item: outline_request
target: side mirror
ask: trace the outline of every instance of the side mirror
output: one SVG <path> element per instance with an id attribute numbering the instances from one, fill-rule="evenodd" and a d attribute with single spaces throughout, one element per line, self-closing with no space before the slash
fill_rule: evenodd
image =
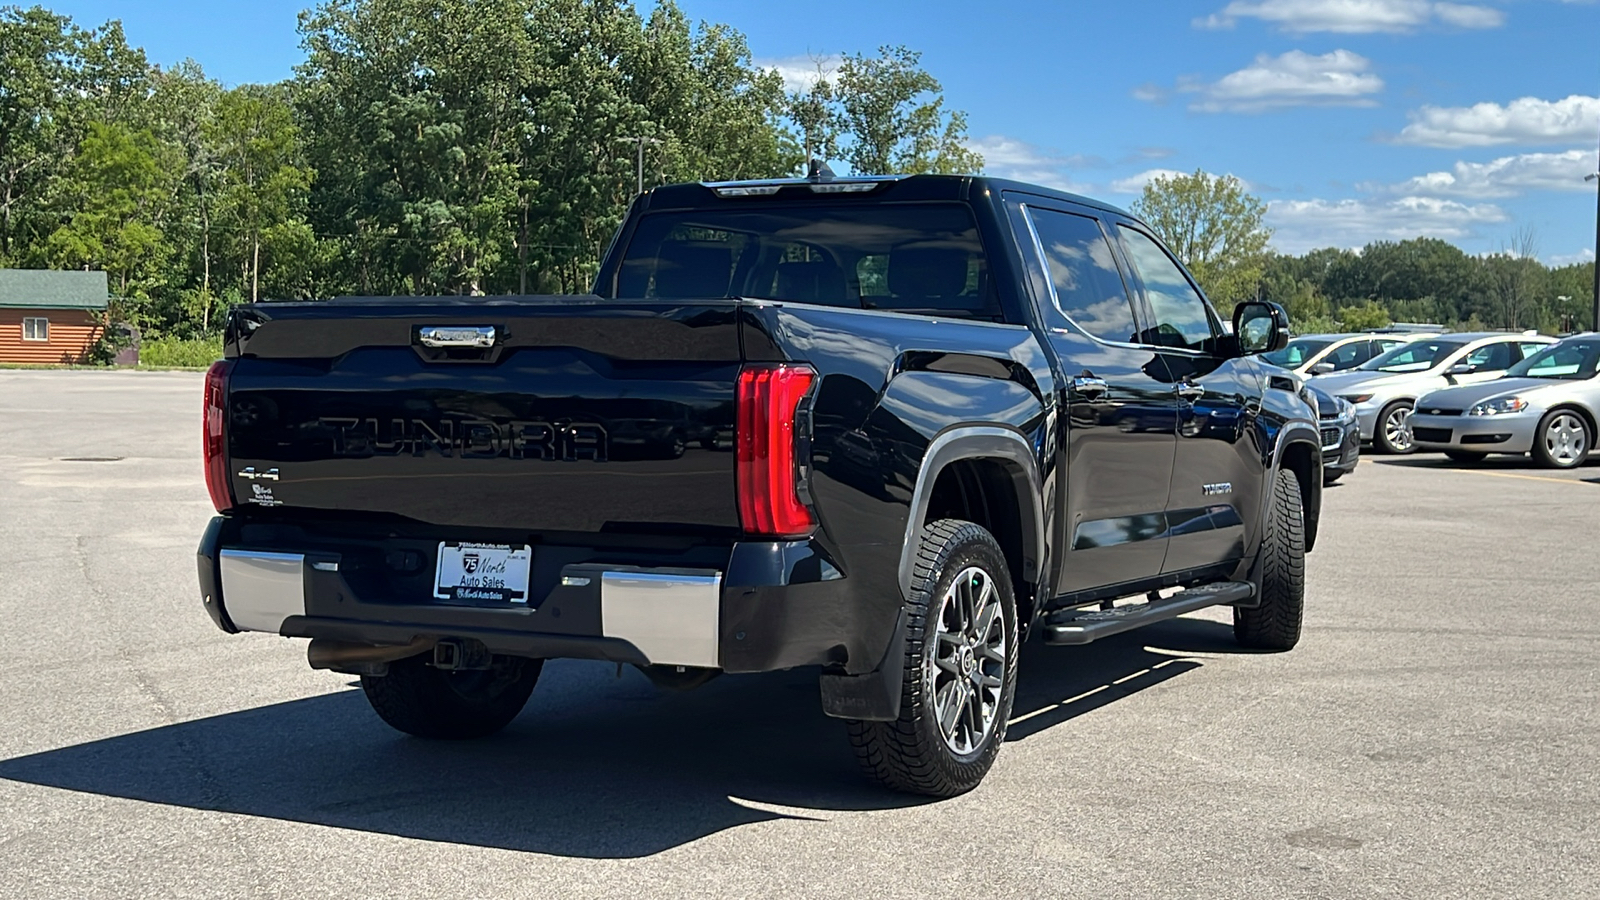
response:
<path id="1" fill-rule="evenodd" d="M 1452 376 L 1472 374 L 1477 368 L 1469 363 L 1457 363 L 1450 368 L 1447 374 Z"/>
<path id="2" fill-rule="evenodd" d="M 1336 369 L 1332 363 L 1322 362 L 1311 367 L 1309 371 L 1310 375 L 1321 375 L 1333 373 Z"/>
<path id="3" fill-rule="evenodd" d="M 1237 304 L 1233 316 L 1233 330 L 1236 337 L 1241 355 L 1251 355 L 1277 351 L 1286 347 L 1289 341 L 1289 324 L 1287 314 L 1279 304 L 1259 301 L 1249 301 Z"/>

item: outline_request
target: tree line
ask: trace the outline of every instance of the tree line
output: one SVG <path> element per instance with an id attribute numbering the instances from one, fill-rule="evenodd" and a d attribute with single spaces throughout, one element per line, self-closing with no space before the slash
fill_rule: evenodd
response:
<path id="1" fill-rule="evenodd" d="M 306 60 L 284 82 L 224 87 L 190 60 L 164 69 L 128 43 L 118 21 L 88 28 L 42 7 L 0 7 L 0 266 L 104 269 L 116 298 L 110 315 L 156 338 L 213 335 L 225 308 L 240 302 L 360 294 L 497 294 L 587 291 L 603 249 L 635 194 L 641 157 L 645 184 L 799 175 L 810 156 L 833 160 L 863 174 L 981 171 L 984 161 L 969 145 L 965 113 L 946 108 L 940 83 L 905 46 L 828 57 L 800 90 L 789 90 L 778 72 L 755 65 L 743 34 L 727 24 L 693 23 L 669 0 L 642 17 L 628 0 L 332 0 L 299 15 Z M 1191 268 L 1222 309 L 1251 296 L 1280 301 L 1302 331 L 1371 326 L 1390 319 L 1554 331 L 1590 326 L 1592 264 L 1551 268 L 1537 262 L 1529 233 L 1503 253 L 1472 257 L 1444 241 L 1421 239 L 1289 256 L 1270 252 L 1264 205 L 1233 178 L 1196 174 L 1152 181 L 1135 207 Z"/>
<path id="2" fill-rule="evenodd" d="M 1445 241 L 1433 238 L 1372 242 L 1360 249 L 1322 248 L 1297 256 L 1269 251 L 1271 231 L 1265 224 L 1266 206 L 1235 177 L 1196 173 L 1152 179 L 1132 208 L 1173 248 L 1224 313 L 1238 301 L 1260 298 L 1284 305 L 1297 333 L 1356 331 L 1399 322 L 1433 323 L 1465 331 L 1535 329 L 1550 334 L 1593 329 L 1594 262 L 1549 267 L 1539 260 L 1537 235 L 1527 228 L 1514 232 L 1498 252 L 1474 256 Z"/>
<path id="3" fill-rule="evenodd" d="M 119 21 L 89 28 L 44 8 L 0 7 L 0 266 L 104 269 L 116 298 L 114 315 L 153 336 L 189 337 L 212 333 L 225 307 L 262 298 L 298 299 L 353 294 L 491 294 L 587 291 L 601 253 L 636 192 L 641 143 L 646 184 L 786 176 L 803 172 L 807 149 L 867 173 L 981 170 L 983 158 L 967 148 L 965 115 L 944 108 L 941 85 L 904 46 L 839 56 L 801 91 L 788 91 L 781 74 L 755 65 L 743 34 L 726 24 L 692 23 L 671 0 L 642 16 L 627 0 L 331 0 L 299 16 L 306 60 L 282 83 L 225 88 L 190 60 L 165 69 L 128 44 Z"/>

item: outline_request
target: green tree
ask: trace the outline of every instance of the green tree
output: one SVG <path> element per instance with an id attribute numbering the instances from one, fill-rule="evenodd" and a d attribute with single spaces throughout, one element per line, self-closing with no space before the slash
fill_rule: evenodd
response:
<path id="1" fill-rule="evenodd" d="M 246 85 L 221 95 L 214 114 L 204 129 L 206 141 L 222 167 L 217 181 L 215 205 L 218 218 L 228 228 L 242 292 L 251 303 L 260 300 L 264 253 L 269 263 L 279 257 L 308 252 L 311 235 L 304 218 L 312 174 L 302 163 L 298 131 L 281 90 Z"/>
<path id="2" fill-rule="evenodd" d="M 840 158 L 839 117 L 834 109 L 835 97 L 829 72 L 822 58 L 814 58 L 813 62 L 815 69 L 814 77 L 805 89 L 788 93 L 785 98 L 785 114 L 798 131 L 802 150 L 802 164 L 808 164 L 811 159 L 826 160 Z"/>
<path id="3" fill-rule="evenodd" d="M 1213 301 L 1226 308 L 1254 296 L 1262 276 L 1266 247 L 1272 233 L 1263 221 L 1266 208 L 1235 176 L 1214 176 L 1197 169 L 1193 174 L 1158 177 L 1147 183 L 1131 210 L 1149 224 L 1192 273 Z"/>
<path id="4" fill-rule="evenodd" d="M 1371 299 L 1360 304 L 1342 307 L 1335 314 L 1336 319 L 1344 330 L 1353 332 L 1377 329 L 1390 324 L 1391 320 L 1386 308 Z"/>
<path id="5" fill-rule="evenodd" d="M 984 158 L 967 146 L 967 121 L 965 112 L 945 110 L 940 82 L 920 66 L 920 53 L 901 46 L 883 46 L 875 58 L 860 53 L 843 56 L 830 89 L 837 105 L 839 130 L 849 137 L 842 155 L 857 174 L 932 173 L 980 173 Z"/>
<path id="6" fill-rule="evenodd" d="M 726 25 L 702 25 L 694 31 L 676 4 L 667 0 L 656 7 L 644 27 L 641 50 L 633 56 L 628 83 L 635 88 L 633 98 L 656 136 L 665 142 L 658 149 L 658 168 L 666 181 L 727 180 L 779 176 L 794 170 L 801 159 L 793 138 L 778 126 L 784 107 L 783 80 L 778 73 L 754 66 L 744 35 Z"/>
<path id="7" fill-rule="evenodd" d="M 310 56 L 301 68 L 303 112 L 313 140 L 312 160 L 333 191 L 319 195 L 318 223 L 330 233 L 348 236 L 364 267 L 363 287 L 381 291 L 468 293 L 481 290 L 485 276 L 514 242 L 510 224 L 517 205 L 516 150 L 525 130 L 539 126 L 525 119 L 523 91 L 533 56 L 527 6 L 518 1 L 336 0 L 302 16 L 301 27 Z"/>
<path id="8" fill-rule="evenodd" d="M 161 147 L 148 131 L 133 131 L 124 125 L 93 123 L 68 171 L 69 185 L 60 198 L 67 222 L 51 234 L 46 245 L 51 263 L 62 267 L 105 269 L 113 292 L 134 302 L 134 315 L 139 316 L 139 306 L 160 284 L 161 265 L 167 250 L 160 223 L 170 191 L 168 167 L 159 156 Z"/>

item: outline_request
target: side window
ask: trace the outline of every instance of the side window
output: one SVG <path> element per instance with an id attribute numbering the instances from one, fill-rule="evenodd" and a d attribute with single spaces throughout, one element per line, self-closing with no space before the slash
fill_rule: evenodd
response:
<path id="1" fill-rule="evenodd" d="M 1375 357 L 1388 352 L 1396 347 L 1401 346 L 1402 341 L 1392 340 L 1379 340 L 1374 342 L 1374 347 L 1373 356 Z"/>
<path id="2" fill-rule="evenodd" d="M 1521 352 L 1521 357 L 1525 359 L 1533 356 L 1545 349 L 1548 345 L 1544 343 L 1528 342 L 1519 343 L 1519 348 Z"/>
<path id="3" fill-rule="evenodd" d="M 1498 342 L 1481 347 L 1469 353 L 1465 362 L 1480 371 L 1497 371 L 1509 368 L 1512 363 L 1512 345 L 1507 342 Z"/>
<path id="4" fill-rule="evenodd" d="M 1367 359 L 1367 349 L 1369 345 L 1367 341 L 1353 341 L 1333 350 L 1324 361 L 1332 364 L 1337 372 L 1354 367 Z"/>
<path id="5" fill-rule="evenodd" d="M 1030 207 L 1027 212 L 1041 244 L 1057 309 L 1077 326 L 1092 336 L 1108 341 L 1133 342 L 1137 337 L 1131 305 L 1111 247 L 1098 222 L 1092 218 Z"/>
<path id="6" fill-rule="evenodd" d="M 1161 346 L 1203 350 L 1209 349 L 1209 342 L 1216 336 L 1213 318 L 1200 294 L 1192 287 L 1180 268 L 1152 238 L 1125 226 L 1118 226 L 1132 261 L 1142 278 L 1154 317 L 1152 327 L 1145 336 L 1145 342 Z"/>

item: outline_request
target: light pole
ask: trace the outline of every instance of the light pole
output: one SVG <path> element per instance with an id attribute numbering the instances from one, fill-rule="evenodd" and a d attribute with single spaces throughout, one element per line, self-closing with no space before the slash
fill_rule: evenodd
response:
<path id="1" fill-rule="evenodd" d="M 1585 176 L 1585 182 L 1596 181 L 1596 232 L 1594 270 L 1593 327 L 1594 331 L 1600 331 L 1600 172 Z"/>
<path id="2" fill-rule="evenodd" d="M 640 136 L 633 136 L 629 137 L 620 137 L 615 140 L 619 143 L 637 143 L 637 193 L 643 193 L 643 153 L 645 144 L 661 145 L 664 141 L 652 137 Z"/>

